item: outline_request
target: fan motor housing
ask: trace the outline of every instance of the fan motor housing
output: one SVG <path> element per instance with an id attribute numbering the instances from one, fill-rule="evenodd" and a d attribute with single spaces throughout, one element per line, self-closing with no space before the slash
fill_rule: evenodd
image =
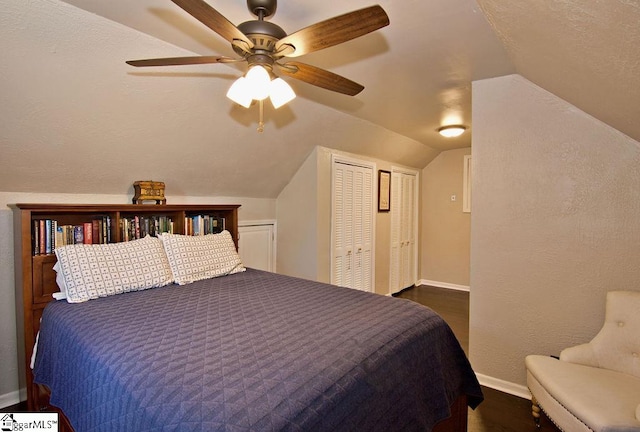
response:
<path id="1" fill-rule="evenodd" d="M 267 21 L 258 20 L 255 20 L 242 23 L 237 26 L 239 30 L 254 42 L 254 51 L 260 51 L 273 52 L 277 41 L 288 35 L 286 33 L 282 28 L 277 25 Z M 242 56 L 246 56 L 246 52 L 234 46 L 233 48 L 236 53 Z"/>

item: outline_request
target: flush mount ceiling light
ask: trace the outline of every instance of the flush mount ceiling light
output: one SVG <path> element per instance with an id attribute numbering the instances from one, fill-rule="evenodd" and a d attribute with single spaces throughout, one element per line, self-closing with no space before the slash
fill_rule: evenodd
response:
<path id="1" fill-rule="evenodd" d="M 134 60 L 125 62 L 136 67 L 245 62 L 249 65 L 247 74 L 236 81 L 226 95 L 235 102 L 247 108 L 256 100 L 260 108 L 260 120 L 258 131 L 262 132 L 264 124 L 262 120 L 263 102 L 268 96 L 276 109 L 292 100 L 296 96 L 289 85 L 275 73 L 332 91 L 354 97 L 364 89 L 362 85 L 326 70 L 300 62 L 286 60 L 349 41 L 379 29 L 389 24 L 389 18 L 384 10 L 378 5 L 367 7 L 322 21 L 289 34 L 276 24 L 264 19 L 275 14 L 278 0 L 247 0 L 248 10 L 258 18 L 236 26 L 204 0 L 170 0 L 229 42 L 238 57 L 208 56 L 181 57 Z"/>
<path id="2" fill-rule="evenodd" d="M 444 126 L 439 128 L 438 130 L 439 134 L 443 136 L 448 138 L 457 137 L 464 133 L 466 129 L 466 127 L 462 125 L 447 125 L 449 126 Z"/>

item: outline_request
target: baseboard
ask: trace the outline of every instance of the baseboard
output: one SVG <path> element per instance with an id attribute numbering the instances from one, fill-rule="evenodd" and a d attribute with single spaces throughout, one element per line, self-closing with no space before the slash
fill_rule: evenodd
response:
<path id="1" fill-rule="evenodd" d="M 485 375 L 476 373 L 476 376 L 481 385 L 506 393 L 525 399 L 531 400 L 531 395 L 527 387 L 525 386 L 506 381 L 500 379 Z"/>
<path id="2" fill-rule="evenodd" d="M 14 391 L 6 394 L 0 395 L 0 408 L 11 406 L 19 403 L 22 401 L 26 400 L 26 388 L 23 388 L 18 391 Z"/>
<path id="3" fill-rule="evenodd" d="M 449 283 L 422 279 L 418 281 L 417 285 L 427 285 L 437 287 L 450 289 L 463 291 L 470 292 L 470 287 L 468 286 Z"/>

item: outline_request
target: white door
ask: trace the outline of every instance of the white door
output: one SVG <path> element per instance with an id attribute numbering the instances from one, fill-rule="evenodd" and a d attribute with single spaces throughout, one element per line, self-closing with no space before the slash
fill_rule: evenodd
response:
<path id="1" fill-rule="evenodd" d="M 334 161 L 332 173 L 332 216 L 332 283 L 338 285 L 366 291 L 373 291 L 373 168 L 349 163 Z"/>
<path id="2" fill-rule="evenodd" d="M 400 291 L 415 284 L 417 276 L 417 173 L 405 171 L 392 170 L 391 191 L 391 240 L 390 285 L 389 289 L 392 294 Z"/>
<path id="3" fill-rule="evenodd" d="M 416 247 L 417 243 L 416 234 L 416 223 L 415 219 L 416 205 L 415 192 L 416 176 L 402 173 L 402 201 L 401 210 L 402 214 L 400 218 L 401 224 L 400 233 L 401 231 L 401 240 L 400 249 L 401 261 L 400 268 L 402 273 L 401 280 L 403 288 L 414 285 L 417 278 L 415 269 L 416 259 Z"/>
<path id="4" fill-rule="evenodd" d="M 241 222 L 238 227 L 239 233 L 239 254 L 244 266 L 266 271 L 275 272 L 275 222 Z"/>

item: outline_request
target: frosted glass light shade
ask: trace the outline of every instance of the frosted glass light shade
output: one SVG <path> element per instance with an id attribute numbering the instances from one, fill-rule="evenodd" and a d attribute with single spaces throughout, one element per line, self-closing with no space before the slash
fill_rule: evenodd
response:
<path id="1" fill-rule="evenodd" d="M 270 97 L 273 105 L 276 109 L 287 103 L 296 97 L 295 93 L 288 83 L 280 78 L 272 80 L 267 70 L 261 66 L 252 66 L 245 76 L 236 80 L 229 89 L 226 96 L 236 103 L 248 109 L 254 99 L 260 101 Z"/>
<path id="2" fill-rule="evenodd" d="M 271 79 L 266 69 L 261 66 L 252 66 L 246 74 L 246 78 L 249 83 L 251 87 L 251 92 L 253 99 L 259 100 L 263 100 L 269 96 L 270 90 L 270 83 Z"/>
<path id="3" fill-rule="evenodd" d="M 455 137 L 459 136 L 465 132 L 466 128 L 465 126 L 459 125 L 451 125 L 447 126 L 444 126 L 438 129 L 438 132 L 443 136 L 449 138 Z"/>
<path id="4" fill-rule="evenodd" d="M 227 97 L 236 103 L 248 109 L 253 99 L 252 94 L 252 90 L 251 86 L 245 77 L 241 77 L 235 81 L 229 89 L 226 95 Z"/>
<path id="5" fill-rule="evenodd" d="M 270 82 L 270 98 L 274 108 L 278 109 L 278 108 L 294 99 L 297 95 L 295 93 L 288 83 L 280 78 L 277 78 Z"/>

